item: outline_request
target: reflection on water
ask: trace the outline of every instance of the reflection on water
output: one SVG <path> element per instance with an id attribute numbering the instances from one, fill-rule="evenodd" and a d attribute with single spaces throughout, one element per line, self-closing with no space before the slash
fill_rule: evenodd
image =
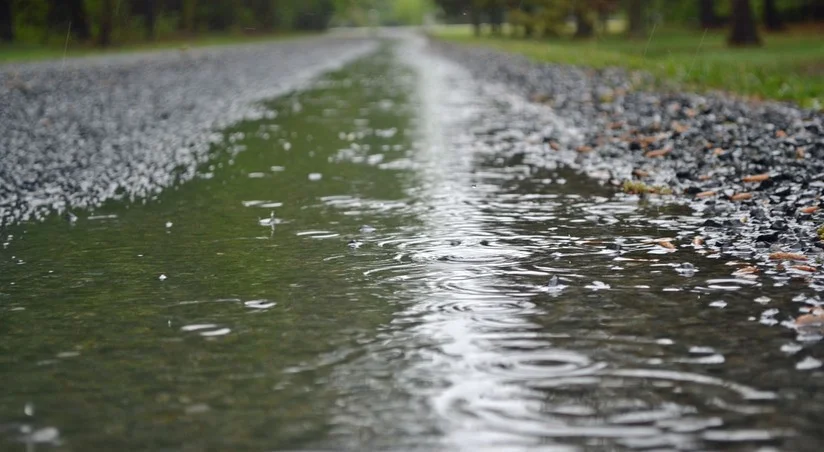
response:
<path id="1" fill-rule="evenodd" d="M 8 450 L 266 450 L 316 448 L 355 450 L 754 450 L 817 450 L 824 440 L 816 421 L 823 413 L 818 330 L 795 332 L 786 321 L 819 301 L 806 284 L 741 271 L 749 262 L 728 262 L 692 241 L 703 221 L 682 208 L 622 195 L 565 168 L 576 165 L 575 156 L 550 154 L 542 136 L 575 138 L 575 132 L 541 106 L 523 104 L 499 87 L 475 84 L 461 69 L 428 54 L 421 41 L 408 40 L 320 81 L 310 90 L 274 102 L 269 118 L 232 128 L 199 179 L 141 205 L 111 205 L 69 223 L 60 218 L 4 231 L 0 268 L 0 443 Z"/>

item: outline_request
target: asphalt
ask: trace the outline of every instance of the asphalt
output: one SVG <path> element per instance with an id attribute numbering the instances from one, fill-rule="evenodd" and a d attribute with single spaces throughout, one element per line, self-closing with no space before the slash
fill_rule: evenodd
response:
<path id="1" fill-rule="evenodd" d="M 0 228 L 26 220 L 38 220 L 55 211 L 71 219 L 75 210 L 92 209 L 109 199 L 149 199 L 166 187 L 195 177 L 197 165 L 206 158 L 211 144 L 223 138 L 217 131 L 235 122 L 270 114 L 258 102 L 296 89 L 322 73 L 342 65 L 373 50 L 376 42 L 363 37 L 331 36 L 244 45 L 90 57 L 57 61 L 0 66 Z"/>

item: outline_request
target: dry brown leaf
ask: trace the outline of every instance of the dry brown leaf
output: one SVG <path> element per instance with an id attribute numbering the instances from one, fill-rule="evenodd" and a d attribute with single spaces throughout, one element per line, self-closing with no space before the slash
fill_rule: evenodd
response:
<path id="1" fill-rule="evenodd" d="M 682 134 L 686 132 L 689 128 L 689 127 L 674 121 L 671 124 L 671 128 L 676 132 L 680 134 Z"/>
<path id="2" fill-rule="evenodd" d="M 755 274 L 760 272 L 759 268 L 755 266 L 748 266 L 739 269 L 734 272 L 733 275 L 739 276 L 744 275 Z"/>
<path id="3" fill-rule="evenodd" d="M 560 146 L 557 142 L 553 141 L 550 141 L 549 144 L 550 148 L 556 151 L 560 150 Z"/>
<path id="4" fill-rule="evenodd" d="M 779 138 L 783 138 L 787 137 L 787 133 L 785 131 L 781 130 L 777 130 L 775 134 L 776 137 Z"/>
<path id="5" fill-rule="evenodd" d="M 817 206 L 808 206 L 810 207 L 805 207 L 799 210 L 803 213 L 806 214 L 811 214 L 819 210 L 819 207 Z"/>
<path id="6" fill-rule="evenodd" d="M 658 245 L 665 248 L 673 250 L 677 249 L 675 245 L 674 245 L 669 241 L 665 240 L 661 240 L 657 242 Z"/>
<path id="7" fill-rule="evenodd" d="M 645 153 L 645 157 L 650 158 L 659 158 L 664 156 L 670 153 L 673 150 L 670 148 L 666 148 L 664 149 L 656 150 Z"/>
<path id="8" fill-rule="evenodd" d="M 817 268 L 812 266 L 806 265 L 795 265 L 791 268 L 795 269 L 808 272 L 813 272 L 817 271 Z"/>
<path id="9" fill-rule="evenodd" d="M 696 198 L 704 198 L 711 197 L 716 195 L 716 192 L 714 191 L 705 191 L 695 194 Z"/>
<path id="10" fill-rule="evenodd" d="M 578 146 L 576 149 L 577 152 L 582 153 L 587 153 L 593 151 L 593 149 L 591 146 L 581 145 L 583 146 Z"/>
<path id="11" fill-rule="evenodd" d="M 772 260 L 787 260 L 802 261 L 806 261 L 807 257 L 805 255 L 798 253 L 780 252 L 770 253 L 769 258 Z"/>
<path id="12" fill-rule="evenodd" d="M 819 307 L 815 307 L 809 314 L 805 314 L 798 317 L 795 321 L 796 325 L 801 326 L 806 326 L 811 325 L 820 324 L 824 322 L 824 310 Z"/>
<path id="13" fill-rule="evenodd" d="M 769 174 L 765 173 L 761 174 L 744 176 L 742 179 L 743 182 L 761 182 L 770 178 Z"/>
<path id="14" fill-rule="evenodd" d="M 724 150 L 722 148 L 718 147 L 717 147 L 713 149 L 713 155 L 715 156 L 719 156 L 723 154 L 724 154 Z"/>
<path id="15" fill-rule="evenodd" d="M 739 201 L 748 200 L 752 198 L 752 194 L 750 193 L 745 192 L 743 193 L 738 193 L 733 195 L 730 199 L 733 201 Z"/>
<path id="16" fill-rule="evenodd" d="M 711 179 L 712 176 L 708 174 L 704 174 L 706 175 L 702 175 L 698 176 L 698 179 L 702 181 L 705 181 Z"/>
<path id="17" fill-rule="evenodd" d="M 634 175 L 640 178 L 645 178 L 649 176 L 649 173 L 646 171 L 641 169 L 637 169 L 633 171 L 633 173 Z"/>
<path id="18" fill-rule="evenodd" d="M 804 147 L 800 147 L 796 149 L 796 159 L 800 160 L 805 158 L 806 154 L 805 149 Z"/>

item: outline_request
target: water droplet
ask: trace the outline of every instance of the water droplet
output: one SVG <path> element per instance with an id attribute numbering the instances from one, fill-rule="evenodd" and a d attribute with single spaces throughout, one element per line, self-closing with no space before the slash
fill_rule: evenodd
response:
<path id="1" fill-rule="evenodd" d="M 167 229 L 172 227 L 173 225 L 174 224 L 170 221 L 167 221 L 165 224 L 165 226 Z"/>
<path id="2" fill-rule="evenodd" d="M 320 173 L 311 173 L 308 175 L 308 179 L 311 181 L 318 181 L 322 179 L 322 174 Z"/>
<path id="3" fill-rule="evenodd" d="M 33 403 L 29 402 L 25 404 L 24 409 L 24 414 L 28 416 L 33 416 L 35 412 L 35 408 Z"/>
<path id="4" fill-rule="evenodd" d="M 167 278 L 168 277 L 164 274 L 162 274 L 157 278 L 161 281 L 165 281 Z"/>
<path id="5" fill-rule="evenodd" d="M 260 300 L 252 300 L 244 302 L 244 306 L 255 309 L 267 309 L 273 307 L 278 303 L 267 300 L 262 299 Z"/>
<path id="6" fill-rule="evenodd" d="M 797 370 L 809 370 L 818 368 L 822 366 L 822 362 L 819 360 L 809 356 L 798 362 L 795 366 Z"/>

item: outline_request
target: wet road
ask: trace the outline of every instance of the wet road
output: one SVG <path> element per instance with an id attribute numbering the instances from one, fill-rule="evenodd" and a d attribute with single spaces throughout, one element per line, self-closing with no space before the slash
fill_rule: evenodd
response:
<path id="1" fill-rule="evenodd" d="M 691 245 L 705 219 L 683 206 L 623 194 L 574 172 L 576 153 L 547 153 L 544 135 L 574 142 L 578 132 L 545 106 L 529 103 L 499 86 L 475 81 L 464 69 L 428 51 L 422 40 L 407 38 L 319 80 L 309 88 L 265 104 L 271 114 L 230 127 L 192 179 L 144 204 L 116 202 L 79 214 L 75 223 L 56 216 L 4 230 L 0 267 L 0 436 L 9 450 L 423 450 L 427 451 L 662 450 L 818 450 L 824 442 L 818 421 L 824 413 L 819 338 L 817 331 L 796 331 L 788 320 L 819 299 L 807 281 L 776 272 L 739 272 L 749 265 Z"/>

